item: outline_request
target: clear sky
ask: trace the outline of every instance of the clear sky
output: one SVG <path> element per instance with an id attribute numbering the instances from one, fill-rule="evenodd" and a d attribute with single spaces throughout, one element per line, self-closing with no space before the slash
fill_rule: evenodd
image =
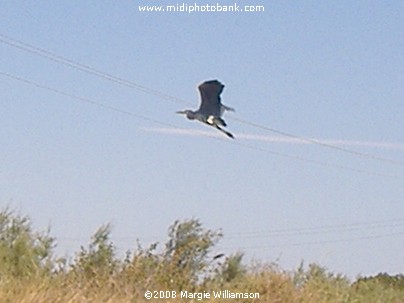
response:
<path id="1" fill-rule="evenodd" d="M 206 228 L 222 229 L 224 237 L 216 249 L 222 253 L 245 252 L 246 260 L 276 261 L 286 270 L 296 268 L 301 261 L 319 263 L 329 269 L 349 276 L 404 272 L 404 200 L 404 3 L 400 1 L 279 1 L 239 0 L 236 5 L 264 5 L 262 12 L 139 12 L 139 5 L 209 4 L 230 5 L 235 1 L 157 1 L 0 1 L 0 206 L 7 205 L 32 218 L 35 228 L 40 230 L 50 226 L 52 235 L 58 239 L 57 252 L 62 255 L 76 252 L 102 224 L 112 222 L 114 243 L 121 252 L 136 247 L 136 238 L 145 244 L 166 241 L 167 229 L 176 219 L 199 218 Z M 175 111 L 199 106 L 198 83 L 215 78 L 226 84 L 221 101 L 237 110 L 224 116 L 236 139 L 232 141 L 214 129 L 176 115 Z M 318 144 L 282 135 L 271 130 L 317 140 Z M 82 72 L 83 64 L 101 72 Z M 70 67 L 65 58 L 78 64 Z"/>

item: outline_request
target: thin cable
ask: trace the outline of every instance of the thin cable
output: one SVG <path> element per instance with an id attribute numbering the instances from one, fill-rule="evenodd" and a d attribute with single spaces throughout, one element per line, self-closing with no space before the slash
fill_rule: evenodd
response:
<path id="1" fill-rule="evenodd" d="M 338 243 L 357 241 L 362 240 L 368 240 L 377 239 L 395 236 L 403 236 L 404 232 L 394 232 L 392 233 L 388 233 L 380 234 L 369 236 L 363 236 L 357 237 L 343 238 L 332 240 L 327 240 L 307 241 L 277 244 L 260 245 L 254 246 L 240 246 L 242 247 L 234 246 L 224 246 L 223 249 L 231 249 L 235 248 L 242 249 L 261 249 L 276 248 L 283 247 L 306 246 L 320 245 Z"/>
<path id="2" fill-rule="evenodd" d="M 389 233 L 385 233 L 367 236 L 349 237 L 334 239 L 306 241 L 293 242 L 289 243 L 285 242 L 285 243 L 270 244 L 243 246 L 234 245 L 230 245 L 226 244 L 222 245 L 219 244 L 217 248 L 224 250 L 230 249 L 245 250 L 271 249 L 276 248 L 290 247 L 311 246 L 342 243 L 348 242 L 372 240 L 399 236 L 400 237 L 404 235 L 404 232 L 393 232 Z M 75 238 L 77 239 L 72 241 L 68 244 L 64 244 L 63 246 L 72 249 L 78 246 L 82 246 L 82 244 L 74 244 L 71 242 L 76 242 L 89 239 L 85 238 Z M 128 248 L 120 245 L 118 246 L 115 245 L 115 248 L 122 250 L 128 250 Z M 112 237 L 112 240 L 120 241 L 120 237 Z M 58 237 L 57 240 L 65 241 L 64 237 Z M 155 243 L 163 245 L 163 243 L 158 241 L 152 241 Z M 70 237 L 67 241 L 72 239 Z"/>
<path id="3" fill-rule="evenodd" d="M 19 49 L 42 57 L 87 73 L 94 75 L 130 88 L 134 88 L 143 92 L 177 103 L 191 105 L 192 103 L 187 101 L 139 84 L 98 70 L 90 66 L 79 63 L 48 51 L 18 40 L 12 38 L 2 34 L 0 34 L 0 42 Z M 377 156 L 352 150 L 334 145 L 325 143 L 319 140 L 304 137 L 278 130 L 255 123 L 250 122 L 239 118 L 230 117 L 230 119 L 257 128 L 283 135 L 284 136 L 298 139 L 324 147 L 362 157 L 397 165 L 404 166 L 404 162 Z"/>
<path id="4" fill-rule="evenodd" d="M 337 239 L 316 240 L 310 241 L 301 241 L 288 243 L 288 242 L 283 243 L 271 244 L 258 245 L 244 246 L 239 246 L 226 244 L 222 246 L 220 244 L 220 249 L 240 249 L 244 250 L 251 249 L 249 250 L 262 249 L 274 248 L 285 247 L 310 246 L 340 243 L 356 241 L 371 240 L 384 238 L 396 236 L 403 236 L 404 232 L 399 231 L 399 232 L 380 233 L 378 234 L 366 236 L 349 237 L 345 237 Z M 61 240 L 67 240 L 75 242 L 85 240 L 85 238 L 63 238 L 62 236 Z M 133 237 L 113 237 L 116 241 L 127 240 Z M 156 242 L 159 243 L 159 241 Z"/>
<path id="5" fill-rule="evenodd" d="M 302 230 L 305 234 L 314 235 L 321 233 L 340 232 L 353 232 L 358 230 L 381 229 L 401 227 L 404 225 L 404 219 L 391 219 L 391 220 L 368 222 L 362 222 L 348 224 L 328 225 L 323 225 L 312 227 L 307 227 L 283 229 L 279 229 L 267 231 L 246 232 L 236 233 L 228 233 L 224 232 L 224 238 L 234 240 L 232 239 L 247 238 L 255 238 L 255 236 L 294 236 L 301 235 Z M 62 240 L 80 241 L 84 239 L 88 239 L 88 237 L 61 237 Z M 130 236 L 113 237 L 117 240 L 132 240 L 140 237 Z M 142 237 L 141 240 L 153 241 L 161 236 L 154 235 L 152 236 Z"/>
<path id="6" fill-rule="evenodd" d="M 149 88 L 139 84 L 98 70 L 90 66 L 76 62 L 41 48 L 36 47 L 27 43 L 17 40 L 7 36 L 0 34 L 0 42 L 19 49 L 39 56 L 53 61 L 89 74 L 91 74 L 127 87 L 134 88 L 141 91 L 173 102 L 185 104 L 190 104 L 189 102 L 161 92 L 157 90 Z"/>
<path id="7" fill-rule="evenodd" d="M 233 120 L 246 125 L 272 132 L 273 133 L 279 134 L 283 136 L 301 140 L 302 141 L 322 146 L 328 148 L 351 154 L 358 156 L 380 161 L 392 164 L 396 164 L 404 166 L 404 162 L 377 156 L 348 149 L 338 146 L 326 143 L 316 139 L 295 135 L 287 132 L 274 129 L 260 124 L 247 121 L 239 118 L 233 117 L 229 117 L 229 119 Z"/>
<path id="8" fill-rule="evenodd" d="M 366 170 L 359 169 L 341 165 L 331 163 L 322 161 L 309 159 L 297 156 L 281 153 L 277 152 L 251 145 L 238 142 L 239 141 L 233 141 L 230 143 L 237 145 L 242 146 L 246 148 L 255 150 L 263 152 L 281 157 L 296 160 L 303 162 L 311 163 L 320 166 L 333 168 L 340 169 L 350 171 L 367 175 L 372 176 L 385 177 L 397 179 L 404 179 L 403 176 L 387 174 L 375 172 L 371 172 Z"/>
<path id="9" fill-rule="evenodd" d="M 379 229 L 403 227 L 404 225 L 404 219 L 400 219 L 394 220 L 395 219 L 387 221 L 379 221 L 364 223 L 341 224 L 339 225 L 327 225 L 311 227 L 296 228 L 284 229 L 277 229 L 266 231 L 258 231 L 248 232 L 234 233 L 226 234 L 228 239 L 250 238 L 271 237 L 285 236 L 306 235 L 311 235 L 324 233 L 341 232 L 352 232 L 364 230 L 372 230 Z"/>
<path id="10" fill-rule="evenodd" d="M 150 118 L 143 115 L 136 114 L 132 112 L 115 107 L 91 100 L 92 99 L 82 97 L 62 91 L 51 87 L 46 85 L 41 84 L 16 76 L 6 73 L 0 71 L 0 75 L 10 78 L 14 80 L 18 81 L 43 89 L 80 101 L 109 110 L 130 116 L 147 121 L 155 123 L 161 125 L 176 128 L 174 125 L 164 122 L 159 121 L 155 119 Z"/>
<path id="11" fill-rule="evenodd" d="M 147 117 L 143 115 L 136 114 L 132 112 L 91 100 L 91 99 L 82 97 L 62 91 L 46 85 L 41 84 L 16 76 L 0 71 L 0 75 L 43 89 L 68 97 L 75 99 L 79 101 L 83 102 L 97 106 L 120 113 L 128 115 L 137 118 L 155 123 L 161 125 L 176 129 L 177 127 L 171 124 Z M 400 176 L 371 172 L 363 170 L 342 166 L 320 161 L 307 159 L 301 157 L 284 154 L 266 149 L 260 148 L 254 146 L 241 143 L 235 141 L 231 141 L 233 144 L 249 148 L 255 150 L 275 155 L 305 162 L 311 163 L 322 166 L 342 169 L 373 176 L 385 177 L 397 179 L 404 179 L 404 177 Z M 213 137 L 201 132 L 201 135 L 211 138 L 216 140 L 225 141 L 225 138 Z"/>

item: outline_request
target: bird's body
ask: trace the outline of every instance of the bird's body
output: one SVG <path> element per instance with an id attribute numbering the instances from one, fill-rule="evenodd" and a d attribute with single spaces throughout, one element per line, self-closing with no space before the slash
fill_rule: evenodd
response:
<path id="1" fill-rule="evenodd" d="M 226 127 L 226 123 L 221 117 L 225 111 L 234 111 L 234 109 L 224 105 L 221 102 L 220 94 L 222 93 L 224 86 L 223 84 L 216 80 L 209 80 L 211 81 L 206 81 L 198 86 L 199 91 L 201 96 L 201 103 L 199 109 L 195 111 L 187 110 L 176 112 L 181 114 L 185 114 L 189 120 L 197 120 L 204 123 L 214 127 L 224 133 L 231 138 L 234 138 L 233 134 L 232 134 L 221 127 Z"/>

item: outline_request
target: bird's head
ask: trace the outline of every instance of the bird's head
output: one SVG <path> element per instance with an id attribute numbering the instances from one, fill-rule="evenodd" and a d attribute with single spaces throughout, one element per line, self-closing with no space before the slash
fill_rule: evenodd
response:
<path id="1" fill-rule="evenodd" d="M 195 112 L 194 112 L 190 110 L 184 110 L 183 111 L 179 111 L 175 112 L 178 114 L 182 114 L 186 115 L 186 117 L 190 120 L 194 120 L 195 118 Z"/>

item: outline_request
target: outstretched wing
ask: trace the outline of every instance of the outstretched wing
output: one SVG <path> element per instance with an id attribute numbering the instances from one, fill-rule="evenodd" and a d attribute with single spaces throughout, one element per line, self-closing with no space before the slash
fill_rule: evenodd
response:
<path id="1" fill-rule="evenodd" d="M 212 81 L 207 81 L 199 85 L 198 89 L 199 89 L 201 97 L 201 103 L 198 111 L 202 114 L 207 116 L 212 115 L 216 117 L 220 117 L 222 113 L 221 110 L 222 105 L 221 104 L 220 94 L 222 93 L 224 86 L 223 84 L 216 80 L 210 80 Z"/>

